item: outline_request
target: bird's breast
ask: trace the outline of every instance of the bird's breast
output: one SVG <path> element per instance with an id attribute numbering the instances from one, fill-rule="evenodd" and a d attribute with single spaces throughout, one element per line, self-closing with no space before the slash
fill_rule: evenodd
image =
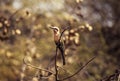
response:
<path id="1" fill-rule="evenodd" d="M 59 41 L 59 36 L 54 36 L 54 41 L 57 41 L 55 42 Z"/>

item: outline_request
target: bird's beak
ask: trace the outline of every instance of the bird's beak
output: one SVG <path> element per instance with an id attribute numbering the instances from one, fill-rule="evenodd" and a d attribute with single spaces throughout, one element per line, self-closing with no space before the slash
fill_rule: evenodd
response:
<path id="1" fill-rule="evenodd" d="M 49 28 L 53 29 L 55 28 L 51 26 Z"/>

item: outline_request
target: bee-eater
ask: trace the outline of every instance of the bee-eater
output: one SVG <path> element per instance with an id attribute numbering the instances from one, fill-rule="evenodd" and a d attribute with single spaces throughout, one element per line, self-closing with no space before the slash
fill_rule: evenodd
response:
<path id="1" fill-rule="evenodd" d="M 65 65 L 65 61 L 64 50 L 64 45 L 62 39 L 60 39 L 60 34 L 61 36 L 60 29 L 57 27 L 51 27 L 49 28 L 53 29 L 54 35 L 54 41 L 57 47 L 57 49 L 58 47 L 60 51 L 62 56 L 63 61 L 63 65 Z"/>

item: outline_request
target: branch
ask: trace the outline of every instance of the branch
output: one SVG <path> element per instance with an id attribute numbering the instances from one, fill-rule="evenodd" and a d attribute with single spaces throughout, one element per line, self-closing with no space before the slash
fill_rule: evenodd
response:
<path id="1" fill-rule="evenodd" d="M 67 77 L 60 80 L 58 81 L 62 81 L 70 78 L 76 75 L 77 74 L 83 69 L 91 62 L 96 58 L 96 56 L 92 58 L 85 64 L 76 72 L 73 74 Z"/>
<path id="2" fill-rule="evenodd" d="M 24 64 L 33 68 L 47 72 L 51 73 L 51 74 L 55 75 L 55 73 L 49 70 L 38 67 L 35 66 L 27 62 L 26 63 L 26 59 L 25 61 L 26 57 L 24 57 L 23 62 Z"/>
<path id="3" fill-rule="evenodd" d="M 56 73 L 55 76 L 55 80 L 58 81 L 58 76 L 57 63 L 57 55 L 58 47 L 56 47 L 56 51 L 55 58 L 55 69 Z"/>
<path id="4" fill-rule="evenodd" d="M 68 73 L 67 70 L 62 67 L 58 66 L 57 67 L 61 69 L 65 72 Z"/>
<path id="5" fill-rule="evenodd" d="M 120 77 L 120 70 L 118 68 L 113 75 L 112 73 L 111 75 L 107 76 L 104 78 L 98 81 L 114 81 L 112 80 L 116 81 L 120 81 L 119 78 L 120 80 L 119 75 Z"/>
<path id="6" fill-rule="evenodd" d="M 10 16 L 8 19 L 9 20 L 14 16 L 21 10 L 24 8 L 21 8 L 17 10 L 12 14 Z"/>
<path id="7" fill-rule="evenodd" d="M 67 29 L 69 29 L 69 27 L 66 27 L 61 33 L 59 40 L 60 41 L 62 37 L 62 36 Z"/>

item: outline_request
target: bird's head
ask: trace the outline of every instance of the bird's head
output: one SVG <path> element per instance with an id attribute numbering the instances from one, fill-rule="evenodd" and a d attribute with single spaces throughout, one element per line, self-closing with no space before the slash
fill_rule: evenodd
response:
<path id="1" fill-rule="evenodd" d="M 58 27 L 54 26 L 55 27 L 50 27 L 54 32 L 55 34 L 60 33 L 60 29 Z"/>

